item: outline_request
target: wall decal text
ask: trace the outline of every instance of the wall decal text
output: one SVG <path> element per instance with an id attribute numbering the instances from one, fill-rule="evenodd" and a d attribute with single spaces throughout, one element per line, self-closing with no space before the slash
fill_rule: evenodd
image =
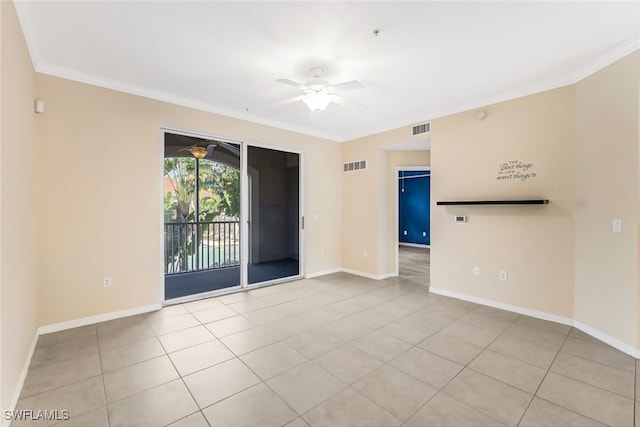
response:
<path id="1" fill-rule="evenodd" d="M 533 163 L 520 161 L 521 160 L 511 160 L 499 164 L 497 173 L 496 180 L 500 181 L 505 180 L 511 180 L 526 181 L 536 177 L 536 174 L 533 169 L 534 167 Z"/>

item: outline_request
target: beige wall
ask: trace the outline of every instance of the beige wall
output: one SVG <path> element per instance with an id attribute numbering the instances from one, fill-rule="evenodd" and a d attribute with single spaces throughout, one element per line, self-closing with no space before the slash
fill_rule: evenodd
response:
<path id="1" fill-rule="evenodd" d="M 572 217 L 574 186 L 574 87 L 566 87 L 486 107 L 487 117 L 482 121 L 475 119 L 473 110 L 432 121 L 432 194 L 431 287 L 571 318 L 573 314 L 573 226 Z M 522 199 L 547 198 L 551 204 L 542 206 L 467 206 L 453 207 L 435 206 L 440 200 Z M 510 161 L 532 162 L 536 177 L 526 179 L 497 180 L 499 165 Z M 452 220 L 455 214 L 467 216 L 467 224 L 457 224 Z M 508 271 L 508 281 L 498 281 L 499 270 Z M 474 265 L 480 267 L 481 273 L 478 278 L 472 275 Z"/>
<path id="2" fill-rule="evenodd" d="M 40 74 L 41 97 L 47 102 L 47 112 L 42 117 L 42 141 L 40 169 L 40 207 L 43 222 L 40 269 L 43 280 L 40 324 L 48 324 L 136 307 L 159 303 L 162 278 L 161 214 L 162 204 L 162 146 L 160 131 L 162 126 L 184 129 L 255 142 L 303 152 L 305 169 L 305 208 L 308 219 L 305 234 L 305 270 L 306 274 L 339 268 L 341 260 L 340 235 L 340 147 L 337 143 L 91 86 Z M 112 276 L 113 286 L 107 290 L 102 288 L 103 276 Z"/>
<path id="3" fill-rule="evenodd" d="M 640 77 L 640 52 L 636 52 L 578 83 L 576 87 L 576 125 L 577 143 L 576 162 L 575 241 L 575 319 L 637 348 L 638 338 L 638 203 L 639 107 L 638 84 Z M 613 218 L 622 219 L 622 233 L 612 233 Z"/>
<path id="4" fill-rule="evenodd" d="M 342 268 L 377 277 L 395 274 L 395 239 L 393 232 L 395 217 L 392 208 L 394 201 L 393 197 L 395 162 L 407 155 L 396 154 L 385 149 L 397 145 L 411 142 L 410 126 L 342 143 L 342 163 L 360 160 L 367 160 L 367 170 L 342 173 L 342 225 L 343 229 L 342 244 Z M 423 157 L 416 158 L 418 162 L 426 161 L 428 155 L 424 153 Z"/>
<path id="5" fill-rule="evenodd" d="M 36 196 L 38 189 L 36 180 L 38 147 L 36 118 L 33 109 L 33 104 L 36 94 L 35 75 L 12 2 L 1 1 L 0 5 L 1 23 L 0 41 L 1 45 L 0 88 L 1 95 L 0 120 L 0 323 L 0 347 L 2 356 L 0 366 L 0 409 L 8 409 L 38 325 L 37 270 L 37 219 L 44 214 L 37 211 Z"/>

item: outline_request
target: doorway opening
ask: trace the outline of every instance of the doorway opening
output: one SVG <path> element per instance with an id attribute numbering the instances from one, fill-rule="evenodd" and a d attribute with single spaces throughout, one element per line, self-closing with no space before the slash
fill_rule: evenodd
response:
<path id="1" fill-rule="evenodd" d="M 396 243 L 395 247 L 396 253 L 396 274 L 400 276 L 428 276 L 430 269 L 430 251 L 431 241 L 430 218 L 430 182 L 431 178 L 430 167 L 398 167 L 396 173 Z"/>

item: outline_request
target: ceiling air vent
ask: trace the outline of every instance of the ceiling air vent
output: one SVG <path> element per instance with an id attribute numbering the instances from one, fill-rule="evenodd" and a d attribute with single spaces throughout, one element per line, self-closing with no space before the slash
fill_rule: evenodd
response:
<path id="1" fill-rule="evenodd" d="M 361 161 L 356 161 L 343 164 L 343 172 L 349 172 L 366 169 L 367 165 L 367 161 L 365 160 L 359 160 Z"/>
<path id="2" fill-rule="evenodd" d="M 430 122 L 414 125 L 412 127 L 412 136 L 422 135 L 423 134 L 429 134 L 430 132 Z"/>

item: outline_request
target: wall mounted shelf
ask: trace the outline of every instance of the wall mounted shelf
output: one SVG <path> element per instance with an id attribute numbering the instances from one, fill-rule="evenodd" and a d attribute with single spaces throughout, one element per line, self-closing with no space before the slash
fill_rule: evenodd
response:
<path id="1" fill-rule="evenodd" d="M 439 205 L 445 205 L 449 206 L 454 205 L 540 205 L 549 203 L 549 199 L 532 199 L 524 200 L 519 199 L 515 200 L 475 200 L 453 201 L 437 201 L 436 204 Z"/>

